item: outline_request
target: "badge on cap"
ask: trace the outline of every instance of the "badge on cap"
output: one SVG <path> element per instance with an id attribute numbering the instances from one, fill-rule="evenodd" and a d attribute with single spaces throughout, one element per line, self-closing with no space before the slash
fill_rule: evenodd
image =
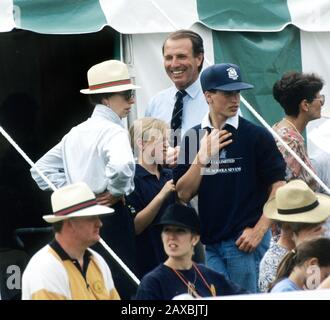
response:
<path id="1" fill-rule="evenodd" d="M 232 67 L 229 68 L 225 70 L 228 72 L 228 77 L 234 80 L 237 80 L 238 79 L 238 75 L 236 69 Z"/>

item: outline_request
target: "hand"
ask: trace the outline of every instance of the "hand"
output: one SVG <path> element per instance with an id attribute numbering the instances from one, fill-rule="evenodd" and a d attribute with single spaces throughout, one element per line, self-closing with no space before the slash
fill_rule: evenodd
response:
<path id="1" fill-rule="evenodd" d="M 239 250 L 250 253 L 254 251 L 259 244 L 263 238 L 265 233 L 260 229 L 246 227 L 248 228 L 245 228 L 242 234 L 237 240 L 235 244 L 236 244 Z"/>
<path id="2" fill-rule="evenodd" d="M 118 197 L 114 196 L 108 191 L 105 192 L 97 195 L 96 196 L 96 202 L 100 205 L 108 206 L 108 207 L 112 206 L 118 202 L 121 201 L 125 204 L 125 200 L 123 196 Z"/>
<path id="3" fill-rule="evenodd" d="M 228 138 L 232 135 L 229 131 L 223 130 L 213 129 L 210 134 L 206 132 L 201 140 L 200 151 L 199 149 L 198 155 L 199 161 L 204 165 L 208 164 L 211 158 L 217 154 L 218 154 L 221 149 L 233 142 L 232 138 L 228 140 Z"/>
<path id="4" fill-rule="evenodd" d="M 171 193 L 176 191 L 175 186 L 173 182 L 173 179 L 172 179 L 168 181 L 167 181 L 159 193 L 159 194 L 162 198 L 166 199 Z"/>
<path id="5" fill-rule="evenodd" d="M 166 156 L 165 164 L 166 164 L 171 168 L 175 167 L 177 164 L 177 159 L 179 154 L 180 148 L 179 146 L 174 147 L 176 148 L 170 147 L 168 147 L 168 148 Z"/>

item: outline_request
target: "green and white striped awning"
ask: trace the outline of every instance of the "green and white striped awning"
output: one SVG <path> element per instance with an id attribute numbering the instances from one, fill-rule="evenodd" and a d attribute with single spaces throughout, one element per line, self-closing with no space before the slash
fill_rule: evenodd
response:
<path id="1" fill-rule="evenodd" d="M 136 79 L 144 89 L 139 97 L 138 114 L 142 115 L 148 99 L 166 83 L 166 75 L 158 72 L 162 69 L 160 47 L 166 33 L 183 28 L 202 29 L 207 37 L 205 44 L 211 48 L 210 62 L 232 62 L 240 65 L 245 80 L 255 85 L 255 89 L 243 93 L 245 97 L 270 125 L 284 115 L 272 96 L 272 85 L 285 71 L 292 70 L 318 73 L 325 79 L 326 83 L 330 84 L 330 66 L 327 54 L 330 50 L 330 0 L 324 0 L 0 0 L 0 32 L 5 32 L 17 28 L 48 34 L 74 34 L 96 32 L 108 24 L 119 33 L 132 35 L 134 62 L 136 70 Z M 329 101 L 328 85 L 325 85 L 323 92 Z M 242 107 L 244 116 L 252 118 L 248 111 Z"/>
<path id="2" fill-rule="evenodd" d="M 315 32 L 330 31 L 330 7 L 329 0 L 202 0 L 0 0 L 0 32 L 9 31 L 16 27 L 41 33 L 61 34 L 94 32 L 102 29 L 105 25 L 109 25 L 120 33 L 128 34 L 170 32 L 179 28 L 189 28 L 196 23 L 201 23 L 213 30 L 222 31 L 240 31 L 271 32 L 283 30 L 287 25 L 293 25 L 302 30 Z"/>

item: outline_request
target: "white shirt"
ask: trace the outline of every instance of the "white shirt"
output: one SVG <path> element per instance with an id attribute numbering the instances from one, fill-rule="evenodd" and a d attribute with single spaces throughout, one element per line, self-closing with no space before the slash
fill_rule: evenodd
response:
<path id="1" fill-rule="evenodd" d="M 237 130 L 239 123 L 239 113 L 236 113 L 236 115 L 227 119 L 223 125 L 228 124 L 232 126 Z M 201 124 L 201 128 L 203 129 L 208 127 L 212 129 L 214 128 L 210 121 L 209 113 L 207 113 L 203 118 Z"/>
<path id="2" fill-rule="evenodd" d="M 36 165 L 53 184 L 58 188 L 67 184 L 83 181 L 87 183 L 94 193 L 98 194 L 108 190 L 112 195 L 117 196 L 131 193 L 134 189 L 134 181 L 135 165 L 127 130 L 125 129 L 119 116 L 108 107 L 101 105 L 97 105 L 91 117 L 84 122 L 75 127 L 54 147 L 35 163 Z M 31 172 L 33 178 L 42 190 L 49 190 L 49 187 L 32 167 Z"/>
<path id="3" fill-rule="evenodd" d="M 183 99 L 183 106 L 182 129 L 181 136 L 189 129 L 201 123 L 201 121 L 204 116 L 209 110 L 209 108 L 202 90 L 199 77 L 195 82 L 186 89 L 187 95 Z M 153 97 L 150 101 L 144 116 L 160 119 L 169 124 L 170 124 L 174 107 L 176 100 L 176 94 L 178 89 L 174 86 L 160 92 Z"/>

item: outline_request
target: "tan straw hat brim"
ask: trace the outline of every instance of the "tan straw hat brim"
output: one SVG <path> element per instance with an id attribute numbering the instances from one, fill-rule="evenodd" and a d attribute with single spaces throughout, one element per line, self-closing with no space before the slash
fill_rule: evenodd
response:
<path id="1" fill-rule="evenodd" d="M 137 89 L 141 87 L 131 84 L 125 84 L 123 85 L 103 88 L 90 90 L 91 89 L 84 89 L 80 90 L 81 93 L 86 94 L 94 94 L 107 93 L 111 93 L 124 91 L 133 89 Z"/>
<path id="2" fill-rule="evenodd" d="M 53 223 L 72 218 L 77 217 L 100 216 L 98 215 L 102 215 L 114 213 L 114 209 L 105 206 L 99 205 L 94 205 L 94 206 L 79 210 L 69 214 L 61 216 L 53 215 L 47 215 L 43 216 L 44 220 L 49 223 Z"/>
<path id="3" fill-rule="evenodd" d="M 319 202 L 318 206 L 311 210 L 300 213 L 292 214 L 282 214 L 278 213 L 278 211 L 275 197 L 268 201 L 264 206 L 263 211 L 266 217 L 272 220 L 275 220 L 287 222 L 315 223 L 319 223 L 325 221 L 330 215 L 330 197 L 326 195 L 319 193 L 315 193 L 317 198 Z"/>

